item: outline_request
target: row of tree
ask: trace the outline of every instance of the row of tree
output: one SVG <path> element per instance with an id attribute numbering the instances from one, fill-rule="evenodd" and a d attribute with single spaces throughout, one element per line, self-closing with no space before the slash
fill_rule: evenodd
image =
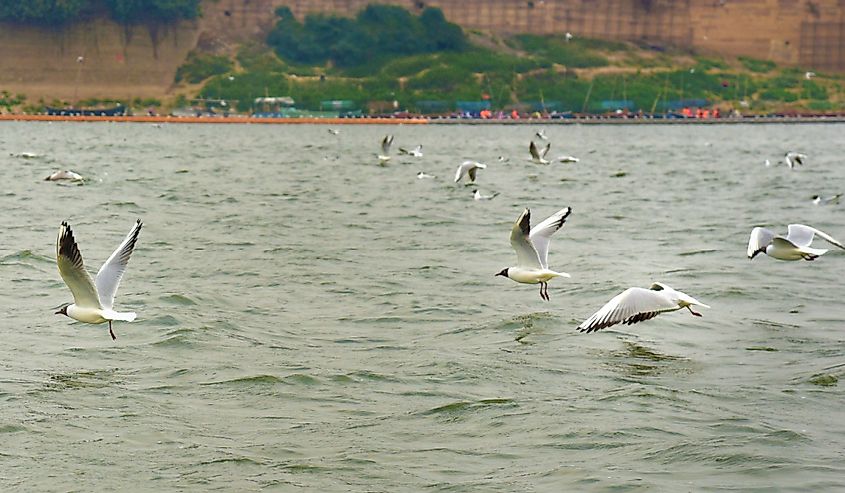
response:
<path id="1" fill-rule="evenodd" d="M 118 22 L 127 23 L 154 22 L 163 23 L 196 18 L 200 13 L 200 0 L 0 0 L 0 21 L 50 26 L 66 24 L 105 12 Z"/>
<path id="2" fill-rule="evenodd" d="M 380 57 L 448 51 L 460 51 L 466 48 L 467 41 L 460 27 L 446 20 L 439 8 L 425 8 L 418 17 L 400 7 L 384 5 L 369 5 L 354 18 L 320 15 L 307 15 L 303 24 L 296 20 L 288 7 L 281 7 L 275 12 L 280 19 L 266 41 L 283 58 L 291 62 L 310 65 L 322 64 L 330 61 L 337 67 L 353 67 L 362 65 Z"/>

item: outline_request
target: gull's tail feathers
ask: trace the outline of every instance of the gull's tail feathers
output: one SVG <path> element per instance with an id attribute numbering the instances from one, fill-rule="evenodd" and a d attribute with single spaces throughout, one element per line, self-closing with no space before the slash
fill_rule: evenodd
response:
<path id="1" fill-rule="evenodd" d="M 135 320 L 137 316 L 135 312 L 116 312 L 112 311 L 105 314 L 108 315 L 105 318 L 113 320 L 131 322 Z"/>

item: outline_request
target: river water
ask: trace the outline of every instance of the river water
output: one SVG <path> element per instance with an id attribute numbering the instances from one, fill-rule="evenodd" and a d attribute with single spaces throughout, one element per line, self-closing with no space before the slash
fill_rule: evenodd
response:
<path id="1" fill-rule="evenodd" d="M 788 223 L 806 223 L 845 240 L 845 205 L 815 206 L 809 197 L 843 192 L 842 125 L 545 126 L 554 156 L 573 153 L 581 163 L 538 166 L 527 162 L 527 144 L 541 126 L 343 126 L 332 136 L 325 126 L 173 125 L 82 123 L 3 123 L 0 134 L 2 241 L 0 245 L 0 331 L 0 484 L 4 491 L 472 491 L 842 491 L 845 483 L 845 311 L 842 307 L 845 252 L 835 249 L 812 263 L 745 257 L 749 231 L 758 224 L 784 233 Z M 116 322 L 114 342 L 103 325 L 85 325 L 53 313 L 72 297 L 55 269 L 55 238 L 62 219 L 71 223 L 90 272 L 94 273 L 138 218 L 145 224 L 117 297 L 116 309 L 139 313 L 135 323 Z M 574 211 L 551 245 L 550 267 L 572 274 L 550 282 L 550 302 L 541 301 L 537 288 L 493 275 L 516 261 L 507 237 L 522 209 L 530 206 L 535 223 L 567 205 Z M 621 290 L 662 281 L 712 306 L 700 319 L 681 310 L 638 324 L 581 335 L 574 328 Z M 453 184 L 454 169 L 465 158 L 489 163 L 477 176 L 482 194 L 501 193 L 492 201 L 473 201 L 470 188 Z M 394 156 L 387 167 L 378 166 L 379 141 L 386 132 L 396 135 L 395 147 L 424 145 L 422 158 Z M 67 167 L 89 178 L 82 187 L 43 181 L 47 173 Z M 793 172 L 780 163 L 785 150 L 807 151 L 808 163 Z M 420 169 L 437 179 L 417 180 Z"/>

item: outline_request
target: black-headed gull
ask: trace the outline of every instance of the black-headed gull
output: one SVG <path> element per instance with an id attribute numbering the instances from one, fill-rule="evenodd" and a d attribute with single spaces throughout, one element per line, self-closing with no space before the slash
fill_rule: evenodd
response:
<path id="1" fill-rule="evenodd" d="M 457 168 L 454 181 L 457 184 L 466 174 L 469 178 L 469 182 L 465 185 L 470 185 L 475 182 L 477 171 L 480 169 L 484 169 L 488 166 L 485 164 L 474 161 L 465 161 Z"/>
<path id="2" fill-rule="evenodd" d="M 836 195 L 825 197 L 818 195 L 813 195 L 812 200 L 813 204 L 817 205 L 838 204 L 843 194 L 836 194 Z"/>
<path id="3" fill-rule="evenodd" d="M 399 147 L 399 152 L 402 154 L 406 154 L 415 157 L 421 157 L 423 156 L 422 149 L 422 145 L 417 145 L 414 149 L 408 150 L 404 148 Z"/>
<path id="4" fill-rule="evenodd" d="M 378 155 L 379 163 L 383 165 L 387 163 L 391 159 L 390 155 L 390 149 L 394 139 L 393 135 L 387 135 L 382 139 L 381 145 L 382 153 Z"/>
<path id="5" fill-rule="evenodd" d="M 473 196 L 474 200 L 478 201 L 485 200 L 491 200 L 500 194 L 498 193 L 500 192 L 495 192 L 490 195 L 482 195 L 478 189 L 474 189 L 476 190 L 473 190 Z"/>
<path id="6" fill-rule="evenodd" d="M 686 308 L 695 316 L 702 315 L 692 310 L 691 306 L 700 306 L 706 308 L 711 307 L 682 292 L 678 291 L 663 283 L 654 282 L 649 289 L 634 287 L 629 288 L 613 298 L 599 310 L 577 327 L 579 331 L 589 333 L 621 323 L 629 325 L 653 318 L 662 313 L 674 311 Z"/>
<path id="7" fill-rule="evenodd" d="M 548 164 L 551 162 L 544 158 L 549 151 L 551 143 L 547 143 L 543 150 L 539 151 L 535 143 L 531 140 L 529 147 L 529 151 L 531 155 L 530 161 L 536 164 Z"/>
<path id="8" fill-rule="evenodd" d="M 548 253 L 551 236 L 562 227 L 571 212 L 571 207 L 566 207 L 543 221 L 533 228 L 530 227 L 530 210 L 526 208 L 515 223 L 511 231 L 510 242 L 517 255 L 517 266 L 505 268 L 495 275 L 507 277 L 519 283 L 534 284 L 540 284 L 540 295 L 542 299 L 549 301 L 548 288 L 548 281 L 556 277 L 571 277 L 568 273 L 552 271 L 548 267 Z"/>
<path id="9" fill-rule="evenodd" d="M 791 151 L 784 154 L 784 161 L 791 170 L 797 165 L 803 165 L 807 157 L 806 155 L 801 153 Z"/>
<path id="10" fill-rule="evenodd" d="M 109 322 L 109 332 L 113 340 L 116 338 L 112 329 L 112 320 L 132 322 L 137 317 L 134 312 L 117 312 L 112 309 L 115 295 L 139 235 L 142 225 L 140 218 L 123 241 L 102 266 L 93 280 L 84 267 L 82 257 L 71 229 L 67 222 L 62 222 L 57 239 L 57 264 L 61 277 L 72 292 L 74 303 L 63 306 L 56 314 L 62 314 L 81 322 L 93 324 Z"/>
<path id="11" fill-rule="evenodd" d="M 811 261 L 827 252 L 827 249 L 818 249 L 810 247 L 815 235 L 840 248 L 845 249 L 845 246 L 824 232 L 806 225 L 796 224 L 789 224 L 786 237 L 777 235 L 772 231 L 762 227 L 756 227 L 752 229 L 747 250 L 748 259 L 753 259 L 757 254 L 762 253 L 777 259 L 794 261 L 803 259 Z"/>
<path id="12" fill-rule="evenodd" d="M 543 129 L 539 129 L 535 134 L 536 136 L 542 140 L 548 140 L 548 138 L 545 133 L 545 130 Z"/>
<path id="13" fill-rule="evenodd" d="M 83 177 L 77 173 L 70 170 L 58 170 L 53 173 L 45 178 L 45 181 L 61 181 L 65 180 L 70 181 L 82 181 Z"/>
<path id="14" fill-rule="evenodd" d="M 330 129 L 327 129 L 328 133 L 332 134 L 333 135 L 339 135 L 340 131 L 336 129 L 332 128 L 328 128 Z"/>
<path id="15" fill-rule="evenodd" d="M 417 175 L 416 175 L 418 179 L 432 179 L 437 178 L 433 175 L 428 174 L 423 171 L 419 171 Z"/>

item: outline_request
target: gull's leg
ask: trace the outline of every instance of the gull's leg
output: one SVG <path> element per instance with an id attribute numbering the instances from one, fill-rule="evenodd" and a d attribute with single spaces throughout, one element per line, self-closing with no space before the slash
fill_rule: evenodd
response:
<path id="1" fill-rule="evenodd" d="M 692 315 L 700 317 L 702 316 L 700 313 L 693 311 L 689 305 L 685 307 L 690 311 L 690 312 Z"/>
<path id="2" fill-rule="evenodd" d="M 545 300 L 545 297 L 543 291 L 543 282 L 540 282 L 539 285 L 539 292 L 541 299 Z"/>
<path id="3" fill-rule="evenodd" d="M 116 337 L 112 329 L 112 322 L 113 321 L 109 320 L 109 332 L 113 340 L 116 340 Z"/>

